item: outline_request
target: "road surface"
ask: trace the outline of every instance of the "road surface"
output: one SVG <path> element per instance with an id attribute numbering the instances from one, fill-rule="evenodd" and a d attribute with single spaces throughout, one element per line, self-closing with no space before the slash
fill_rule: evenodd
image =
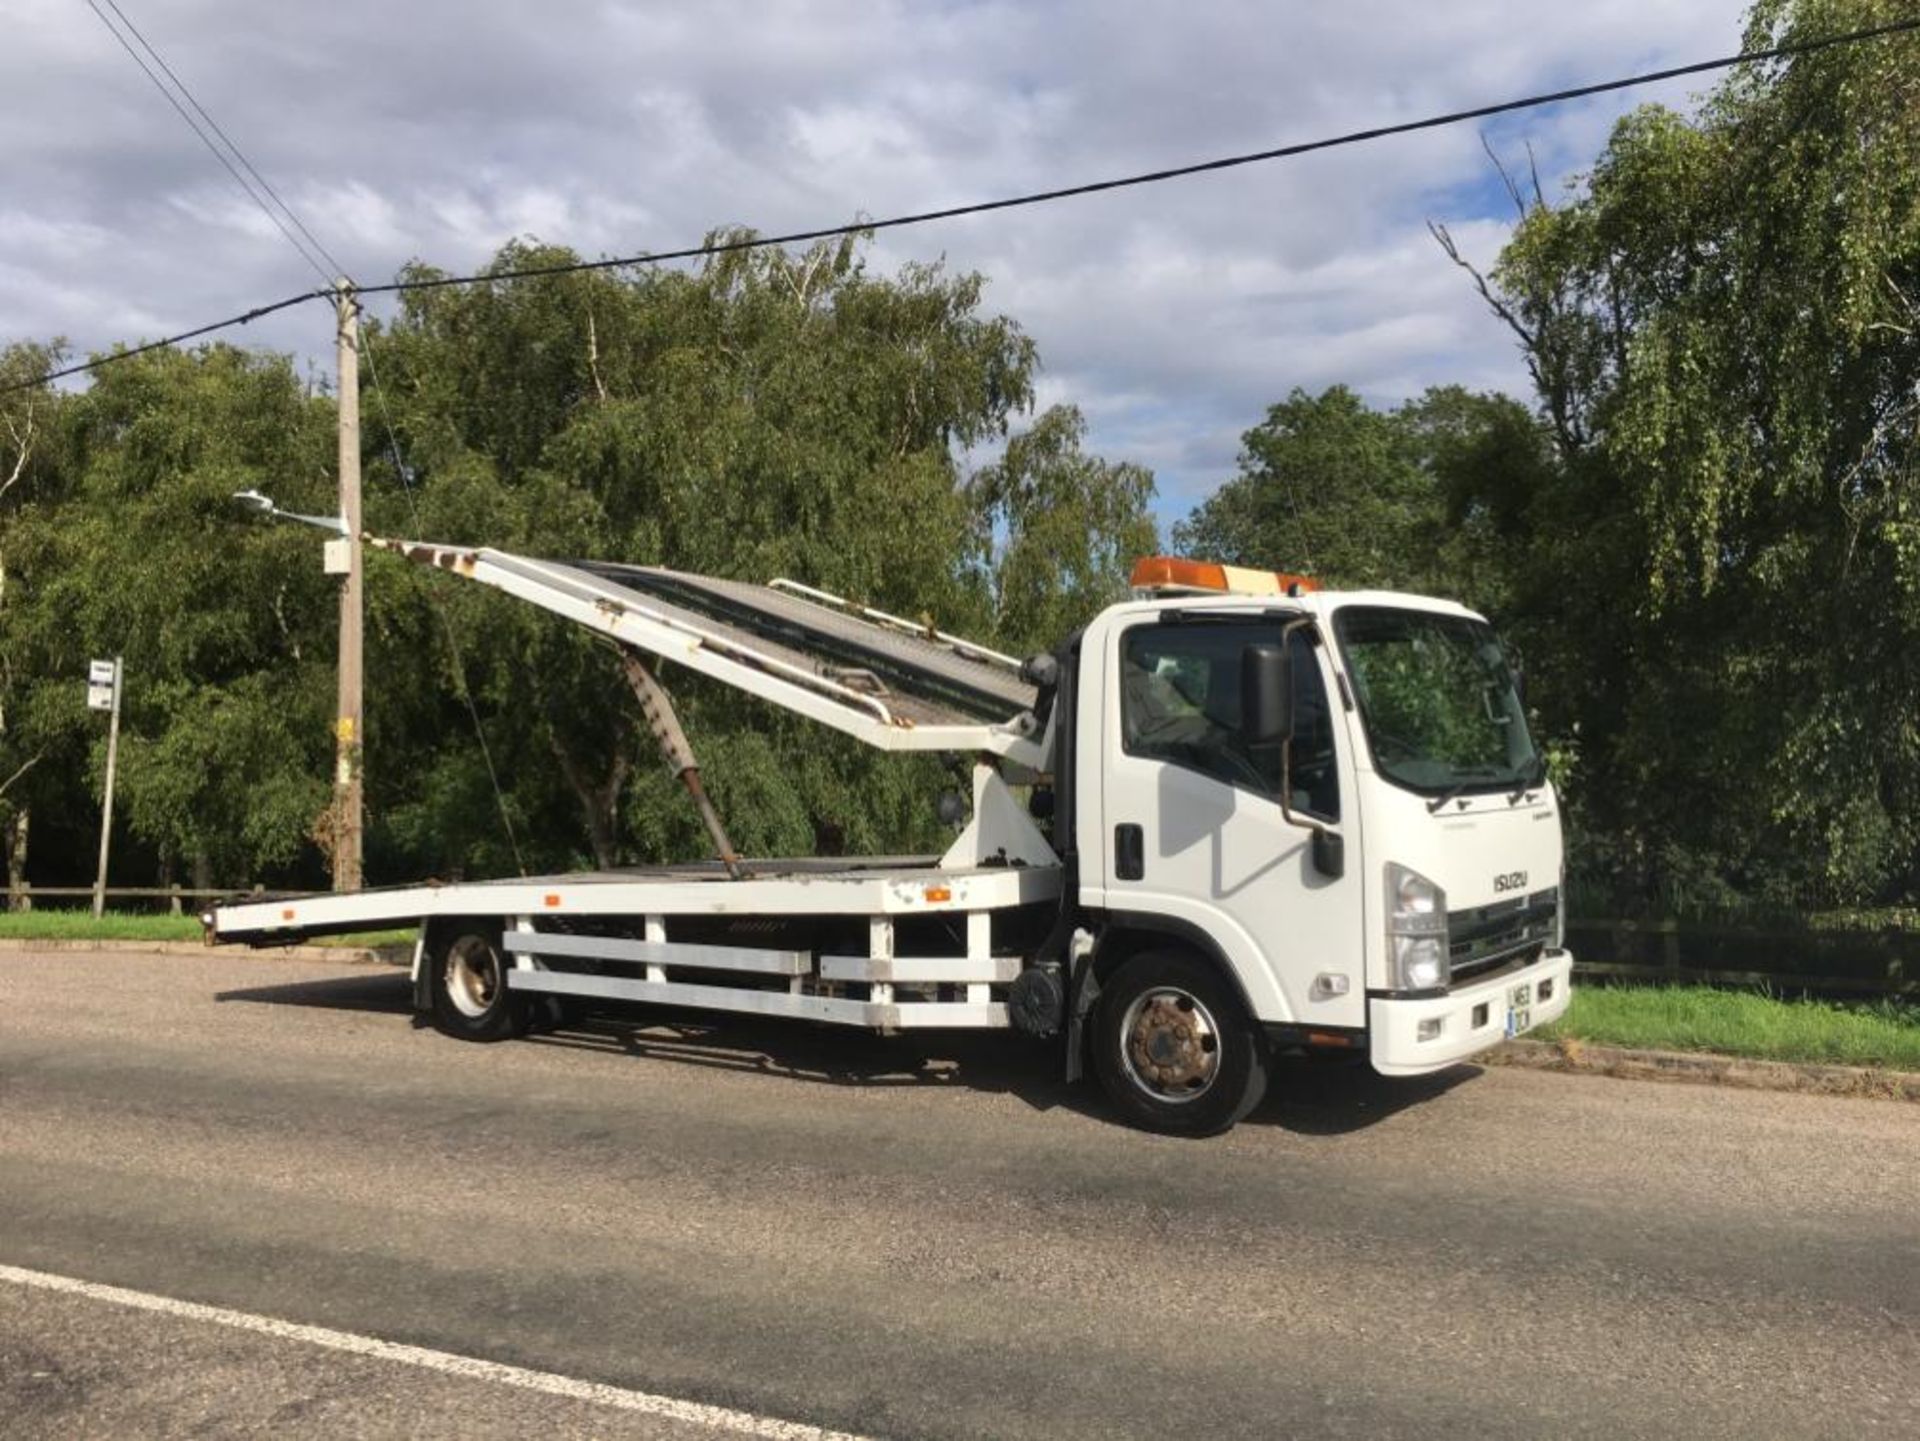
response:
<path id="1" fill-rule="evenodd" d="M 502 1046 L 462 1045 L 412 1024 L 403 973 L 222 952 L 195 957 L 0 954 L 0 1268 L 0 1413 L 11 1436 L 163 1434 L 661 1436 L 785 1435 L 781 1421 L 887 1437 L 1340 1436 L 1911 1436 L 1920 1433 L 1920 1106 L 1468 1068 L 1410 1083 L 1317 1066 L 1282 1071 L 1278 1097 L 1228 1137 L 1193 1144 L 1112 1125 L 1092 1091 L 1060 1087 L 1039 1055 L 1011 1039 L 883 1041 L 780 1026 L 638 1016 Z M 475 1360 L 556 1379 L 557 1393 L 460 1371 Z M 461 1358 L 437 1369 L 378 1351 L 385 1342 Z M 127 1288 L 148 1310 L 71 1288 L 69 1281 Z M 206 1319 L 176 1303 L 224 1308 L 267 1330 Z M 273 1330 L 284 1322 L 350 1338 L 334 1346 Z"/>

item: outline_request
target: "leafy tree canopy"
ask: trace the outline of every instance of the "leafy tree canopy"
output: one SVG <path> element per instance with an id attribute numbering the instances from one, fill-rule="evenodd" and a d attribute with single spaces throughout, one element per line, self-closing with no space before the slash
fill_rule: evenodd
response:
<path id="1" fill-rule="evenodd" d="M 1594 840 L 1588 854 L 1630 891 L 1734 891 L 1832 903 L 1885 894 L 1912 873 L 1920 833 L 1920 742 L 1911 723 L 1920 695 L 1920 527 L 1914 490 L 1920 373 L 1920 41 L 1905 35 L 1740 68 L 1690 117 L 1648 106 L 1621 121 L 1581 190 L 1563 204 L 1532 203 L 1485 289 L 1521 341 L 1557 445 L 1558 477 L 1529 502 L 1512 579 L 1537 654 L 1548 661 L 1554 723 L 1580 753 L 1579 807 Z M 1889 21 L 1906 13 L 1890 0 L 1763 0 L 1750 12 L 1745 47 L 1756 49 Z"/>
<path id="2" fill-rule="evenodd" d="M 1121 591 L 1135 551 L 1152 548 L 1150 475 L 1084 454 L 1081 418 L 1064 407 L 1031 420 L 1034 347 L 1014 322 L 983 307 L 984 279 L 925 264 L 872 275 L 854 239 L 806 251 L 726 253 L 689 272 L 642 268 L 413 292 L 390 325 L 367 324 L 361 356 L 366 517 L 370 530 L 561 557 L 619 559 L 759 580 L 785 575 L 1009 646 L 1049 643 Z M 322 574 L 312 533 L 252 521 L 231 505 L 232 492 L 257 486 L 293 510 L 333 509 L 334 407 L 280 359 L 217 345 L 116 363 L 84 393 L 23 392 L 0 407 L 0 818 L 22 852 L 28 810 L 56 821 L 66 882 L 85 872 L 105 731 L 80 705 L 87 656 L 125 654 L 128 675 L 119 806 L 135 855 L 206 878 L 321 881 L 329 836 L 336 583 Z M 612 656 L 574 628 L 506 598 L 374 553 L 368 571 L 369 870 L 375 878 L 482 873 L 705 854 L 708 840 L 656 755 Z M 943 843 L 932 801 L 952 781 L 933 760 L 888 760 L 732 692 L 668 675 L 735 839 L 750 853 L 902 849 Z M 523 242 L 496 256 L 498 271 L 572 260 L 571 252 Z M 20 346 L 0 359 L 5 379 L 45 373 L 52 351 Z M 969 476 L 970 453 L 999 457 Z"/>
<path id="3" fill-rule="evenodd" d="M 1297 389 L 1244 436 L 1239 471 L 1175 530 L 1175 547 L 1187 554 L 1236 564 L 1309 573 L 1335 586 L 1398 588 L 1459 596 L 1494 612 L 1505 598 L 1504 568 L 1496 551 L 1518 526 L 1550 458 L 1544 431 L 1523 405 L 1506 397 L 1441 386 L 1390 411 L 1371 408 L 1346 386 L 1335 386 L 1315 397 Z"/>

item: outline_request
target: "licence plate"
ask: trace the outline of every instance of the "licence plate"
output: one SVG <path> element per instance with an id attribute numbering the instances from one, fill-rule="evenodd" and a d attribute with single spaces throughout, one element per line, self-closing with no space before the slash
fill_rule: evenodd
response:
<path id="1" fill-rule="evenodd" d="M 1531 1003 L 1533 996 L 1531 984 L 1522 984 L 1511 989 L 1509 993 L 1509 1005 L 1505 1030 L 1508 1037 L 1514 1037 L 1531 1028 Z"/>

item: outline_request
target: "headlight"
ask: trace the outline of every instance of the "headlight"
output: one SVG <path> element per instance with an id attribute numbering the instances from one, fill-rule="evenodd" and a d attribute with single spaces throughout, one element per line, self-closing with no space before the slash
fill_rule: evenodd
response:
<path id="1" fill-rule="evenodd" d="M 1389 909 L 1387 938 L 1393 990 L 1431 990 L 1445 988 L 1451 977 L 1445 892 L 1417 872 L 1390 862 L 1386 868 L 1386 886 Z"/>

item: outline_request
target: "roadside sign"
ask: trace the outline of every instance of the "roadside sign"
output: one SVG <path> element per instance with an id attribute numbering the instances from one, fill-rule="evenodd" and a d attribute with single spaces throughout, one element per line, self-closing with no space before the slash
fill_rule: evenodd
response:
<path id="1" fill-rule="evenodd" d="M 87 702 L 89 710 L 108 711 L 113 710 L 114 689 L 116 666 L 112 660 L 92 660 L 89 665 Z"/>
<path id="2" fill-rule="evenodd" d="M 90 709 L 109 711 L 110 717 L 104 794 L 102 810 L 99 862 L 92 902 L 92 916 L 97 921 L 103 914 L 109 855 L 112 811 L 117 764 L 117 747 L 120 717 L 119 690 L 123 675 L 121 658 L 108 660 L 91 660 L 89 668 L 88 702 Z"/>

